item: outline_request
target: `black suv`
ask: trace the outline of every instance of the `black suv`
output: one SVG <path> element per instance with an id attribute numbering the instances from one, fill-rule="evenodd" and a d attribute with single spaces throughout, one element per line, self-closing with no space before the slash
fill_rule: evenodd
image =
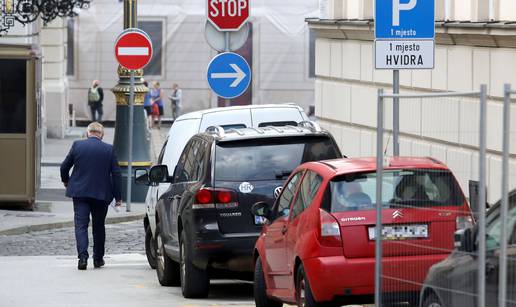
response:
<path id="1" fill-rule="evenodd" d="M 338 158 L 341 154 L 332 136 L 312 122 L 303 126 L 296 126 L 232 129 L 226 131 L 219 127 L 210 127 L 207 132 L 192 137 L 186 146 L 171 177 L 166 165 L 155 165 L 146 176 L 146 170 L 138 170 L 136 176 L 139 183 L 157 184 L 167 182 L 171 183 L 170 188 L 157 200 L 156 217 L 157 274 L 160 284 L 166 286 L 181 286 L 184 298 L 207 297 L 209 290 L 209 278 L 235 272 L 241 277 L 253 271 L 252 251 L 265 219 L 252 215 L 250 207 L 259 201 L 273 202 L 280 192 L 284 181 L 295 168 L 304 162 Z"/>

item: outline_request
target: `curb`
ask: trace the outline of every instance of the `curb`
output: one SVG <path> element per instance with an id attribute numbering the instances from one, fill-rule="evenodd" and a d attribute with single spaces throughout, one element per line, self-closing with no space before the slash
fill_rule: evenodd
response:
<path id="1" fill-rule="evenodd" d="M 59 222 L 52 223 L 31 225 L 13 228 L 12 229 L 0 230 L 0 236 L 5 235 L 3 236 L 19 235 L 28 233 L 32 232 L 73 227 L 75 223 L 72 221 L 65 221 Z M 134 221 L 140 220 L 145 217 L 145 213 L 141 213 L 143 214 L 138 214 L 125 216 L 115 217 L 110 217 L 106 218 L 106 224 L 115 224 Z"/>

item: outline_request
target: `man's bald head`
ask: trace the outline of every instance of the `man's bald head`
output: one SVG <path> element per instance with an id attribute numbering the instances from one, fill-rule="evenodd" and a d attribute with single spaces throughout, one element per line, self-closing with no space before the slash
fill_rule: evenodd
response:
<path id="1" fill-rule="evenodd" d="M 87 136 L 90 137 L 98 137 L 96 138 L 102 139 L 104 135 L 104 129 L 103 125 L 97 122 L 93 122 L 89 124 L 87 128 Z"/>

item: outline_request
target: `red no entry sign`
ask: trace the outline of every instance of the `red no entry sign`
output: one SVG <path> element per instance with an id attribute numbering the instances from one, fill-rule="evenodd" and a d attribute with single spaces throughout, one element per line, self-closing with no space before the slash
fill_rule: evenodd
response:
<path id="1" fill-rule="evenodd" d="M 141 69 L 149 63 L 152 57 L 153 52 L 151 39 L 148 34 L 141 30 L 137 29 L 127 29 L 121 33 L 117 39 L 115 46 L 115 55 L 117 60 L 120 65 L 128 69 L 133 70 Z"/>
<path id="2" fill-rule="evenodd" d="M 248 20 L 250 15 L 249 10 L 250 5 L 250 0 L 208 0 L 207 9 L 207 19 L 220 31 L 236 31 L 240 29 L 244 23 Z"/>

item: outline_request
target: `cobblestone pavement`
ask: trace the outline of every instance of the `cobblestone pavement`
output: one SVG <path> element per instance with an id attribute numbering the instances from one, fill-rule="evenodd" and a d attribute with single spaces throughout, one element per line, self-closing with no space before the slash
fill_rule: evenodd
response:
<path id="1" fill-rule="evenodd" d="M 53 230 L 27 233 L 27 234 L 8 236 L 0 236 L 0 256 L 40 256 L 63 255 L 76 255 L 75 237 L 73 227 Z M 136 253 L 144 253 L 144 230 L 142 221 L 135 221 L 126 223 L 106 225 L 106 255 L 113 254 Z M 90 222 L 89 235 L 89 252 L 92 256 L 92 249 L 93 241 L 91 233 L 91 224 Z"/>

